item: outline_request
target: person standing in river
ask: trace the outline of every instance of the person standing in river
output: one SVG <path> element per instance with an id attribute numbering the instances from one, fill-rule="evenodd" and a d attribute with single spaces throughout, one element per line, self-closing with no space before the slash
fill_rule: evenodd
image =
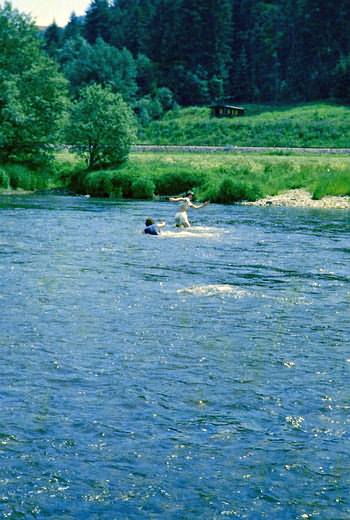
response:
<path id="1" fill-rule="evenodd" d="M 193 192 L 191 191 L 187 192 L 185 197 L 170 197 L 168 201 L 175 202 L 181 202 L 180 208 L 178 212 L 176 213 L 175 217 L 175 221 L 176 227 L 183 227 L 187 228 L 190 227 L 190 223 L 188 219 L 188 209 L 190 208 L 199 209 L 209 204 L 209 200 L 203 203 L 198 205 L 192 204 Z"/>

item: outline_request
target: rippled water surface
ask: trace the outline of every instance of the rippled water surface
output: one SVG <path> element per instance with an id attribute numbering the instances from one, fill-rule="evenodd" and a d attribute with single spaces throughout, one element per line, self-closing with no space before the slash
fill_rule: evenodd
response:
<path id="1" fill-rule="evenodd" d="M 212 205 L 191 215 L 194 229 L 180 232 L 169 225 L 161 238 L 142 235 L 144 217 L 152 216 L 172 222 L 175 204 L 152 202 L 113 202 L 75 197 L 0 197 L 0 294 L 1 316 L 0 343 L 2 358 L 0 372 L 0 516 L 13 519 L 222 519 L 309 519 L 350 520 L 350 445 L 350 319 L 350 215 L 348 211 L 307 210 Z"/>

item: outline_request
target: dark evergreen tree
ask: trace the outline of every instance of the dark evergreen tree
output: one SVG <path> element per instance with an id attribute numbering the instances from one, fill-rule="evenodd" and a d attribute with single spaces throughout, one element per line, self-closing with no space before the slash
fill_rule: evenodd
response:
<path id="1" fill-rule="evenodd" d="M 74 55 L 79 44 L 78 36 L 82 34 L 89 44 L 94 44 L 99 38 L 119 49 L 127 48 L 138 62 L 137 78 L 140 97 L 153 96 L 154 89 L 167 86 L 175 95 L 177 101 L 184 104 L 197 103 L 208 103 L 211 99 L 220 97 L 240 101 L 296 101 L 323 98 L 348 92 L 348 63 L 350 52 L 350 4 L 349 0 L 339 0 L 332 2 L 323 0 L 92 0 L 85 17 L 82 32 L 81 21 L 73 15 L 60 40 L 58 28 L 52 26 L 45 36 L 45 44 L 48 52 L 63 64 L 65 71 L 69 69 L 69 48 Z M 82 70 L 89 68 L 87 62 Z M 137 56 L 147 57 L 138 60 Z"/>
<path id="2" fill-rule="evenodd" d="M 84 27 L 84 35 L 89 43 L 95 43 L 97 38 L 101 38 L 105 41 L 109 43 L 111 34 L 111 22 L 110 9 L 108 0 L 93 0 L 86 12 Z"/>
<path id="3" fill-rule="evenodd" d="M 72 12 L 68 24 L 65 26 L 63 34 L 63 41 L 66 41 L 72 38 L 75 38 L 82 35 L 83 34 L 84 26 L 84 22 L 82 17 L 78 17 L 74 12 Z"/>
<path id="4" fill-rule="evenodd" d="M 350 53 L 347 57 L 341 58 L 335 69 L 332 83 L 331 94 L 332 95 L 344 100 L 345 101 L 350 102 Z"/>
<path id="5" fill-rule="evenodd" d="M 126 47 L 125 34 L 124 24 L 125 18 L 125 14 L 124 10 L 120 4 L 120 0 L 115 0 L 110 7 L 109 15 L 110 19 L 110 30 L 109 35 L 111 44 L 118 48 Z"/>
<path id="6" fill-rule="evenodd" d="M 228 79 L 229 70 L 231 63 L 232 31 L 232 4 L 231 0 L 207 0 L 202 3 L 202 42 L 203 48 L 201 60 L 201 65 L 206 68 L 209 76 L 215 76 L 224 80 Z"/>
<path id="7" fill-rule="evenodd" d="M 160 0 L 155 11 L 150 30 L 151 34 L 149 45 L 149 51 L 147 55 L 157 64 L 161 79 L 167 78 L 173 66 L 178 67 L 181 63 L 181 53 L 178 44 L 178 36 L 181 31 L 181 23 L 179 17 L 179 11 L 182 0 L 174 0 L 170 2 L 169 0 Z"/>
<path id="8" fill-rule="evenodd" d="M 330 92 L 332 72 L 335 68 L 339 60 L 349 48 L 349 22 L 346 30 L 343 17 L 349 21 L 350 15 L 350 5 L 349 1 L 330 2 L 325 0 L 305 0 L 303 6 L 303 22 L 299 28 L 301 36 L 301 50 L 300 55 L 302 56 L 304 75 L 303 95 L 308 99 L 323 98 L 328 96 Z"/>
<path id="9" fill-rule="evenodd" d="M 63 34 L 63 29 L 57 26 L 56 22 L 54 22 L 48 26 L 44 33 L 44 47 L 48 54 L 53 58 L 57 58 L 57 53 L 61 45 Z"/>
<path id="10" fill-rule="evenodd" d="M 148 57 L 142 54 L 139 54 L 136 60 L 137 74 L 136 78 L 138 87 L 138 96 L 144 96 L 154 91 L 156 87 L 154 64 L 152 62 Z"/>

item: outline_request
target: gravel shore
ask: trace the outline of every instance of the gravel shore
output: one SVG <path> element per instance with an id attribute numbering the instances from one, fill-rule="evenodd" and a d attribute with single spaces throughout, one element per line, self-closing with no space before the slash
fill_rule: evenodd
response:
<path id="1" fill-rule="evenodd" d="M 275 196 L 271 196 L 252 202 L 243 202 L 242 205 L 265 206 L 275 206 L 298 207 L 333 209 L 350 209 L 350 196 L 327 196 L 319 200 L 313 200 L 311 194 L 305 190 L 301 189 L 293 189 L 295 190 L 290 190 Z"/>

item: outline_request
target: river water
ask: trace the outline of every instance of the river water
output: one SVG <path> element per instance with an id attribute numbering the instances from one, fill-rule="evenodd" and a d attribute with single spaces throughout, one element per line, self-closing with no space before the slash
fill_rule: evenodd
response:
<path id="1" fill-rule="evenodd" d="M 222 519 L 350 519 L 350 446 L 350 318 L 350 213 L 342 211 L 211 205 L 190 215 L 195 228 L 182 232 L 169 225 L 162 237 L 142 235 L 144 217 L 151 216 L 172 222 L 176 205 L 164 202 L 115 202 L 75 197 L 0 197 L 0 293 L 1 315 L 0 343 L 2 358 L 0 372 L 0 517 L 18 519 Z"/>

